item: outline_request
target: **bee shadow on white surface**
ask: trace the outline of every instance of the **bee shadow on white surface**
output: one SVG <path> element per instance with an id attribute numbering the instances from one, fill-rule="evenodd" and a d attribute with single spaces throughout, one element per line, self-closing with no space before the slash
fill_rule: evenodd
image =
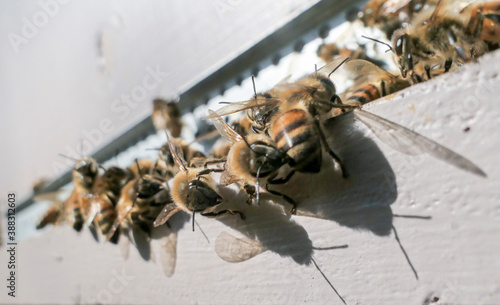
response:
<path id="1" fill-rule="evenodd" d="M 340 156 L 348 173 L 348 178 L 343 178 L 338 167 L 334 169 L 329 155 L 325 152 L 323 170 L 318 174 L 298 175 L 293 182 L 291 179 L 289 189 L 297 190 L 294 198 L 298 203 L 297 215 L 321 218 L 334 221 L 341 225 L 355 229 L 368 230 L 379 236 L 391 235 L 393 214 L 390 205 L 397 200 L 397 187 L 395 175 L 389 163 L 376 143 L 365 134 L 355 123 L 354 116 L 350 113 L 332 119 L 324 124 L 324 132 L 333 151 Z"/>
<path id="2" fill-rule="evenodd" d="M 185 213 L 179 213 L 173 216 L 168 222 L 168 226 L 165 224 L 161 226 L 154 228 L 151 232 L 151 238 L 144 232 L 140 230 L 136 229 L 133 230 L 133 239 L 138 252 L 145 261 L 154 260 L 156 259 L 152 251 L 152 244 L 159 241 L 163 241 L 168 239 L 172 235 L 176 235 L 185 225 L 189 221 L 189 217 L 186 217 Z M 122 238 L 126 238 L 124 235 Z"/>
<path id="3" fill-rule="evenodd" d="M 260 205 L 254 203 L 250 205 L 246 203 L 246 195 L 241 192 L 237 193 L 230 189 L 225 189 L 223 194 L 220 194 L 225 198 L 230 198 L 232 206 L 244 214 L 245 218 L 243 221 L 239 216 L 231 216 L 229 215 L 216 218 L 218 220 L 249 238 L 254 240 L 258 240 L 265 249 L 274 252 L 283 257 L 289 257 L 299 264 L 309 265 L 311 262 L 311 256 L 313 253 L 313 245 L 305 229 L 296 222 L 292 220 L 290 214 L 284 213 L 284 208 L 288 210 L 288 205 L 284 203 L 282 206 L 273 202 L 276 197 L 262 192 L 261 196 Z"/>

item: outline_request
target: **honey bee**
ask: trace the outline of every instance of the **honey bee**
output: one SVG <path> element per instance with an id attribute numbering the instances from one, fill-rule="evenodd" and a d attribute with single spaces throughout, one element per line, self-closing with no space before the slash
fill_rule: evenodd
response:
<path id="1" fill-rule="evenodd" d="M 140 176 L 128 182 L 123 188 L 116 206 L 117 216 L 111 227 L 107 232 L 106 239 L 110 241 L 116 231 L 122 226 L 128 232 L 128 228 L 139 229 L 150 237 L 153 223 L 161 209 L 165 204 L 171 201 L 170 197 L 168 192 L 162 183 L 148 174 L 142 175 L 140 164 L 136 162 L 137 169 Z"/>
<path id="2" fill-rule="evenodd" d="M 328 63 L 332 62 L 335 58 L 339 57 L 344 58 L 349 58 L 352 60 L 356 59 L 360 59 L 372 61 L 373 60 L 367 56 L 365 47 L 359 44 L 356 49 L 350 49 L 346 47 L 340 47 L 335 43 L 331 43 L 327 44 L 323 43 L 319 47 L 317 51 L 317 56 L 323 60 L 323 62 Z"/>
<path id="3" fill-rule="evenodd" d="M 211 119 L 215 126 L 222 136 L 228 140 L 232 145 L 227 157 L 226 167 L 221 177 L 220 182 L 221 186 L 226 186 L 236 182 L 242 183 L 242 188 L 249 196 L 247 202 L 251 201 L 255 194 L 258 204 L 260 197 L 260 188 L 261 180 L 264 179 L 266 192 L 281 197 L 293 206 L 290 211 L 294 215 L 296 208 L 296 202 L 288 196 L 276 191 L 268 189 L 270 184 L 285 184 L 293 175 L 296 170 L 292 170 L 284 179 L 276 179 L 279 170 L 282 166 L 291 162 L 291 158 L 283 151 L 277 148 L 272 139 L 265 135 L 259 134 L 253 134 L 249 135 L 245 138 L 240 135 L 229 126 L 219 116 Z M 216 114 L 210 110 L 210 114 Z"/>
<path id="4" fill-rule="evenodd" d="M 344 65 L 344 68 L 350 77 L 354 79 L 354 83 L 351 87 L 351 89 L 339 96 L 345 105 L 360 106 L 382 97 L 396 92 L 410 86 L 411 84 L 409 80 L 401 78 L 400 76 L 395 76 L 370 62 L 363 60 L 351 60 Z"/>
<path id="5" fill-rule="evenodd" d="M 322 160 L 322 147 L 324 147 L 330 155 L 340 166 L 343 176 L 347 178 L 347 173 L 340 159 L 328 146 L 320 125 L 319 116 L 327 113 L 333 108 L 343 107 L 339 104 L 340 100 L 335 91 L 335 87 L 329 77 L 337 68 L 345 62 L 348 58 L 339 58 L 312 74 L 306 76 L 293 83 L 280 84 L 263 94 L 255 95 L 254 99 L 247 101 L 232 103 L 207 116 L 206 118 L 216 118 L 220 115 L 226 115 L 248 109 L 247 114 L 252 125 L 252 129 L 258 133 L 264 133 L 269 135 L 279 151 L 290 157 L 289 163 L 295 170 L 305 173 L 316 173 L 320 171 Z"/>
<path id="6" fill-rule="evenodd" d="M 99 167 L 96 161 L 91 158 L 82 158 L 81 160 L 77 160 L 72 171 L 72 180 L 74 185 L 74 189 L 68 198 L 62 204 L 56 200 L 46 213 L 38 223 L 37 228 L 41 229 L 50 223 L 57 224 L 63 221 L 68 222 L 78 233 L 82 229 L 85 221 L 85 217 L 88 213 L 90 209 L 90 199 L 93 186 L 99 175 Z"/>
<path id="7" fill-rule="evenodd" d="M 395 31 L 411 21 L 415 14 L 427 10 L 436 5 L 437 0 L 372 0 L 368 2 L 360 13 L 360 19 L 365 26 L 376 27 L 386 34 L 386 38 L 390 39 Z"/>
<path id="8" fill-rule="evenodd" d="M 132 174 L 128 171 L 124 170 L 119 167 L 114 166 L 107 169 L 97 180 L 93 189 L 91 203 L 91 211 L 85 223 L 89 226 L 95 223 L 103 235 L 107 235 L 116 219 L 117 215 L 115 208 L 116 205 L 123 187 L 128 181 L 132 179 Z M 111 239 L 112 242 L 116 243 L 119 235 L 115 234 Z"/>
<path id="9" fill-rule="evenodd" d="M 221 172 L 224 170 L 217 168 L 207 168 L 207 164 L 213 160 L 204 160 L 205 166 L 201 167 L 188 167 L 185 161 L 179 153 L 181 150 L 178 143 L 169 139 L 168 143 L 170 152 L 180 170 L 174 178 L 172 183 L 171 194 L 174 204 L 166 204 L 156 219 L 153 225 L 158 226 L 164 224 L 171 217 L 179 211 L 184 211 L 193 215 L 192 220 L 193 232 L 194 230 L 194 216 L 197 211 L 203 216 L 214 217 L 227 213 L 234 215 L 238 214 L 243 218 L 243 214 L 238 211 L 227 209 L 220 209 L 223 204 L 223 198 L 217 193 L 218 186 L 209 173 L 216 172 Z M 214 163 L 221 162 L 217 159 Z"/>
<path id="10" fill-rule="evenodd" d="M 448 72 L 453 63 L 463 64 L 488 52 L 489 48 L 487 43 L 500 43 L 500 37 L 496 29 L 500 29 L 498 18 L 500 2 L 496 1 L 490 1 L 478 3 L 473 3 L 459 11 L 459 6 L 456 2 L 440 0 L 434 10 L 424 11 L 415 16 L 410 25 L 394 32 L 392 39 L 394 52 L 403 77 L 414 70 L 419 66 L 427 72 L 427 77 L 432 78 L 431 71 L 436 65 Z"/>
<path id="11" fill-rule="evenodd" d="M 158 130 L 167 130 L 171 133 L 173 137 L 177 137 L 180 135 L 182 128 L 181 113 L 176 102 L 172 101 L 168 101 L 158 98 L 153 101 L 153 111 L 152 118 L 154 126 Z"/>

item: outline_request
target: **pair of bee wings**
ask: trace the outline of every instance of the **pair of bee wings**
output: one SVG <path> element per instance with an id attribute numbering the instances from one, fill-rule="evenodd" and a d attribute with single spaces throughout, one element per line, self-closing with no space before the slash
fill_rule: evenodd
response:
<path id="1" fill-rule="evenodd" d="M 477 166 L 466 158 L 451 150 L 415 132 L 400 125 L 385 119 L 372 113 L 361 110 L 354 110 L 354 114 L 356 118 L 370 128 L 377 137 L 392 148 L 409 155 L 417 155 L 426 153 L 436 158 L 469 172 L 479 176 L 486 177 L 487 175 Z"/>
<path id="2" fill-rule="evenodd" d="M 303 90 L 307 92 L 313 92 L 317 89 L 311 86 L 294 83 L 289 83 L 290 76 L 287 76 L 272 88 L 268 93 L 272 93 L 270 99 L 260 95 L 256 96 L 252 99 L 244 101 L 230 103 L 216 111 L 211 113 L 203 119 L 213 119 L 219 116 L 224 116 L 250 109 L 267 106 L 272 106 L 276 107 L 284 101 L 278 98 L 282 93 L 291 90 Z M 323 75 L 328 77 L 349 59 L 345 57 L 340 57 L 325 65 L 310 75 L 318 74 Z"/>
<path id="3" fill-rule="evenodd" d="M 434 157 L 469 172 L 486 178 L 486 174 L 477 166 L 466 158 L 443 146 L 434 141 L 427 138 L 402 126 L 374 114 L 361 110 L 354 110 L 355 117 L 371 129 L 378 138 L 391 147 L 403 153 L 410 155 L 417 155 L 426 153 Z M 243 140 L 242 137 L 231 128 L 218 115 L 212 120 L 217 129 L 225 138 L 234 143 Z M 217 114 L 210 110 L 211 115 Z"/>

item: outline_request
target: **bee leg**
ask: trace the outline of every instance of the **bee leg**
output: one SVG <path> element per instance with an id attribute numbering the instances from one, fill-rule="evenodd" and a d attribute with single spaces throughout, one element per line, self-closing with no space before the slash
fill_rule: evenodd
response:
<path id="1" fill-rule="evenodd" d="M 453 61 L 450 57 L 449 59 L 445 61 L 444 68 L 445 70 L 444 71 L 445 73 L 449 71 L 452 65 Z"/>
<path id="2" fill-rule="evenodd" d="M 291 177 L 295 174 L 295 170 L 292 170 L 286 177 L 278 179 L 273 179 L 277 176 L 277 172 L 269 177 L 266 182 L 265 187 L 266 191 L 274 195 L 279 196 L 286 200 L 286 201 L 292 205 L 292 209 L 291 207 L 290 212 L 292 214 L 296 214 L 296 208 L 297 206 L 294 200 L 287 196 L 279 192 L 275 191 L 269 189 L 269 184 L 284 184 L 289 181 Z"/>
<path id="3" fill-rule="evenodd" d="M 432 78 L 431 73 L 431 67 L 428 65 L 426 65 L 425 68 L 424 68 L 428 79 L 430 80 Z"/>
<path id="4" fill-rule="evenodd" d="M 246 201 L 247 204 L 251 205 L 254 198 L 255 198 L 256 190 L 255 186 L 248 184 L 245 183 L 243 186 L 243 190 L 247 193 L 248 197 Z"/>
<path id="5" fill-rule="evenodd" d="M 232 215 L 237 215 L 237 214 L 242 218 L 240 219 L 245 220 L 245 217 L 243 213 L 238 211 L 230 210 L 220 210 L 222 211 L 203 213 L 202 211 L 200 214 L 207 217 L 216 217 L 224 214 L 229 213 Z"/>
<path id="6" fill-rule="evenodd" d="M 318 122 L 319 121 L 315 121 L 316 126 L 322 143 L 327 151 L 330 155 L 339 165 L 341 169 L 343 178 L 348 178 L 348 174 L 344 166 L 342 161 L 333 151 L 329 146 L 327 142 L 323 132 Z"/>
<path id="7" fill-rule="evenodd" d="M 279 191 L 270 190 L 267 184 L 267 182 L 265 187 L 266 191 L 273 195 L 281 197 L 285 200 L 290 204 L 292 205 L 292 209 L 291 207 L 290 212 L 292 214 L 296 214 L 296 211 L 297 205 L 294 200 L 287 196 L 282 193 L 278 192 Z"/>
<path id="8" fill-rule="evenodd" d="M 151 236 L 151 231 L 149 227 L 145 221 L 141 219 L 141 215 L 138 213 L 131 213 L 131 219 L 134 224 L 138 226 L 141 230 L 145 232 L 150 239 Z"/>
<path id="9" fill-rule="evenodd" d="M 218 159 L 214 159 L 206 160 L 203 165 L 205 169 L 207 169 L 209 164 L 213 164 L 224 163 L 226 162 L 226 158 L 220 158 Z"/>
<path id="10" fill-rule="evenodd" d="M 206 175 L 212 172 L 222 172 L 225 170 L 223 169 L 207 168 L 203 170 L 201 170 L 201 171 L 197 173 L 196 177 L 199 179 L 201 176 Z"/>

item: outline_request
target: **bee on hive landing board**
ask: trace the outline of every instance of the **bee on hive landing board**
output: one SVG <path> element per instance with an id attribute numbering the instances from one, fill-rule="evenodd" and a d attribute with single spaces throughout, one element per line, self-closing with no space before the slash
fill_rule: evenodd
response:
<path id="1" fill-rule="evenodd" d="M 258 204 L 260 196 L 260 182 L 262 178 L 264 183 L 264 187 L 266 191 L 274 195 L 281 197 L 292 205 L 290 212 L 295 214 L 296 204 L 290 197 L 278 192 L 269 189 L 269 184 L 284 184 L 292 177 L 295 172 L 294 168 L 285 178 L 279 179 L 275 179 L 278 175 L 278 171 L 282 166 L 291 162 L 291 158 L 283 151 L 278 149 L 273 141 L 267 136 L 259 134 L 252 134 L 245 138 L 240 135 L 225 123 L 219 115 L 212 119 L 215 126 L 222 136 L 228 140 L 232 145 L 228 155 L 225 169 L 220 180 L 221 185 L 224 186 L 237 182 L 241 184 L 244 191 L 248 194 L 249 198 L 247 202 L 251 201 L 255 194 Z M 210 114 L 215 114 L 215 112 L 209 110 Z"/>
<path id="2" fill-rule="evenodd" d="M 268 134 L 276 144 L 278 149 L 286 153 L 291 159 L 289 163 L 295 170 L 306 173 L 317 173 L 321 169 L 322 151 L 322 146 L 340 166 L 344 177 L 348 175 L 340 159 L 327 144 L 318 117 L 329 112 L 333 108 L 338 108 L 342 107 L 336 94 L 334 85 L 328 76 L 348 59 L 340 58 L 323 67 L 314 73 L 306 76 L 293 83 L 283 83 L 279 84 L 264 94 L 255 94 L 254 100 L 232 103 L 207 116 L 206 118 L 215 118 L 248 109 L 247 114 L 252 124 L 252 129 L 260 133 Z"/>
<path id="3" fill-rule="evenodd" d="M 414 69 L 419 66 L 427 72 L 427 76 L 431 79 L 431 70 L 436 66 L 444 68 L 446 73 L 451 68 L 453 63 L 463 64 L 472 60 L 489 51 L 488 43 L 500 43 L 500 36 L 495 29 L 500 28 L 499 21 L 499 1 L 488 1 L 480 3 L 473 3 L 460 10 L 460 6 L 456 3 L 448 0 L 440 0 L 435 9 L 422 12 L 413 19 L 410 25 L 394 32 L 392 39 L 394 52 L 403 77 L 405 77 L 409 72 L 413 73 Z"/>
<path id="4" fill-rule="evenodd" d="M 72 180 L 74 185 L 74 189 L 68 198 L 62 204 L 56 200 L 53 205 L 42 218 L 36 226 L 40 229 L 51 223 L 57 224 L 63 221 L 68 222 L 77 232 L 82 230 L 85 220 L 85 216 L 87 216 L 90 209 L 90 199 L 93 186 L 99 175 L 99 167 L 96 161 L 91 158 L 82 158 L 81 160 L 77 160 L 72 171 Z M 45 197 L 55 195 L 53 194 L 48 194 L 41 196 Z"/>
<path id="5" fill-rule="evenodd" d="M 153 109 L 152 118 L 154 126 L 158 130 L 167 130 L 171 133 L 173 137 L 177 137 L 181 134 L 182 126 L 181 113 L 178 107 L 177 102 L 165 100 L 158 98 L 153 101 Z"/>
<path id="6" fill-rule="evenodd" d="M 348 91 L 340 95 L 341 100 L 347 105 L 360 106 L 384 96 L 391 94 L 410 86 L 410 81 L 399 76 L 392 75 L 386 71 L 370 62 L 363 60 L 351 60 L 344 65 L 344 68 L 350 78 L 354 80 L 354 83 Z"/>
<path id="7" fill-rule="evenodd" d="M 184 211 L 193 215 L 192 222 L 194 232 L 194 216 L 197 211 L 203 216 L 214 217 L 227 213 L 234 214 L 239 214 L 243 219 L 243 214 L 238 211 L 227 209 L 222 209 L 223 203 L 223 198 L 218 194 L 217 190 L 219 187 L 210 174 L 213 172 L 222 172 L 224 169 L 201 167 L 188 167 L 185 160 L 179 155 L 180 148 L 177 143 L 169 139 L 168 141 L 170 152 L 180 170 L 173 179 L 171 193 L 174 204 L 166 204 L 155 221 L 154 225 L 158 226 L 163 224 L 172 216 L 180 211 Z M 205 160 L 204 163 L 207 164 L 212 160 Z M 214 163 L 221 162 L 217 159 Z"/>

